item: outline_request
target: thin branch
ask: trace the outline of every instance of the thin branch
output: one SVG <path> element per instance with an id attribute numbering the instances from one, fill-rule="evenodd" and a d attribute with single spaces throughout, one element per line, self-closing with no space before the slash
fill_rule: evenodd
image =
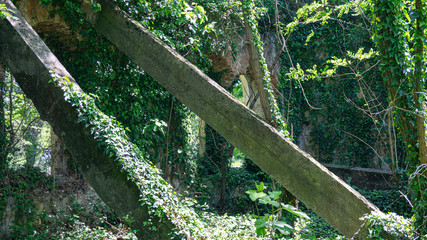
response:
<path id="1" fill-rule="evenodd" d="M 362 139 L 355 135 L 349 132 L 335 128 L 338 132 L 339 131 L 343 132 L 357 139 L 363 143 L 370 148 L 385 165 L 388 166 L 388 165 L 376 150 L 369 144 Z"/>

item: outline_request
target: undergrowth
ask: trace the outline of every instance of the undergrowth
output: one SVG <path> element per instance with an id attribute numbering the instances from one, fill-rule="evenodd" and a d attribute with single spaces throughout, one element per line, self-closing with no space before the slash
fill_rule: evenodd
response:
<path id="1" fill-rule="evenodd" d="M 17 169 L 7 169 L 0 183 L 0 224 L 7 227 L 6 221 L 11 221 L 14 223 L 9 226 L 9 233 L 2 232 L 1 239 L 102 239 L 116 237 L 122 237 L 128 239 L 135 239 L 126 222 L 120 219 L 94 194 L 88 197 L 89 201 L 82 204 L 77 201 L 77 195 L 82 194 L 82 190 L 81 186 L 64 183 L 59 185 L 55 183 L 53 177 L 34 167 L 26 167 Z M 68 199 L 70 203 L 65 209 L 55 206 L 59 193 L 61 199 Z M 91 194 L 86 188 L 85 194 Z M 49 212 L 45 209 L 52 208 Z"/>

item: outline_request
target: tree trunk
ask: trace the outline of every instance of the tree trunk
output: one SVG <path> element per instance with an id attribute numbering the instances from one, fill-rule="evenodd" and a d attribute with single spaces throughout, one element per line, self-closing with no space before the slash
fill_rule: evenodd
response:
<path id="1" fill-rule="evenodd" d="M 214 185 L 219 191 L 219 200 L 217 203 L 215 198 L 214 203 L 217 204 L 220 211 L 224 211 L 226 206 L 227 174 L 229 169 L 230 161 L 234 148 L 222 135 L 215 130 L 209 125 L 206 125 L 205 129 L 206 133 L 206 149 L 204 159 L 208 160 L 201 164 L 203 165 L 201 174 L 205 174 L 214 175 L 218 174 L 221 178 L 220 182 L 218 187 L 215 183 Z M 212 194 L 217 194 L 217 191 L 213 191 Z"/>
<path id="2" fill-rule="evenodd" d="M 198 130 L 199 153 L 199 157 L 203 157 L 206 151 L 206 124 L 202 119 L 198 117 Z"/>
<path id="3" fill-rule="evenodd" d="M 0 60 L 0 174 L 6 169 L 7 165 L 7 152 L 6 154 L 7 142 L 5 124 L 5 113 L 4 109 L 5 103 L 4 99 L 5 81 L 5 68 L 4 64 Z"/>
<path id="4" fill-rule="evenodd" d="M 382 58 L 383 72 L 383 76 L 387 84 L 391 106 L 395 109 L 395 123 L 406 145 L 411 168 L 413 168 L 422 161 L 426 161 L 427 156 L 426 154 L 425 129 L 424 122 L 421 110 L 423 109 L 423 100 L 420 104 L 420 94 L 423 90 L 420 81 L 424 78 L 425 74 L 423 68 L 424 61 L 423 46 L 423 40 L 424 33 L 419 24 L 422 14 L 417 16 L 415 30 L 414 58 L 415 66 L 414 72 L 411 78 L 405 77 L 404 70 L 398 60 L 405 58 L 404 54 L 405 50 L 403 44 L 405 41 L 404 37 L 401 33 L 397 34 L 395 30 L 403 26 L 395 26 L 391 24 L 393 17 L 402 14 L 401 9 L 392 2 L 382 1 L 376 1 L 375 5 L 378 22 L 380 27 L 376 30 L 379 34 L 381 38 L 376 40 Z M 416 11 L 422 11 L 420 0 L 416 0 Z M 413 87 L 407 83 L 413 81 Z M 389 51 L 392 48 L 395 53 Z M 399 93 L 404 91 L 404 95 Z M 400 40 L 395 38 L 401 38 Z"/>
<path id="5" fill-rule="evenodd" d="M 220 200 L 220 208 L 223 212 L 225 210 L 226 188 L 226 177 L 228 169 L 229 160 L 227 156 L 225 156 L 223 151 L 221 151 L 221 181 Z M 223 147 L 225 150 L 225 146 L 229 144 L 226 142 L 223 143 Z"/>
<path id="6" fill-rule="evenodd" d="M 224 212 L 226 205 L 225 206 L 226 200 L 226 193 L 227 187 L 226 189 L 227 183 L 227 174 L 230 167 L 230 160 L 232 157 L 233 152 L 235 147 L 230 144 L 226 139 L 223 140 L 225 140 L 222 144 L 220 154 L 221 152 L 221 185 L 220 202 L 221 208 Z M 223 138 L 222 135 L 221 138 Z"/>
<path id="7" fill-rule="evenodd" d="M 25 150 L 26 166 L 28 167 L 32 167 L 35 165 L 36 161 L 36 154 L 38 146 L 37 145 L 37 141 L 38 133 L 36 127 L 33 125 L 29 125 L 27 129 L 22 137 L 25 141 L 26 142 L 24 146 Z"/>
<path id="8" fill-rule="evenodd" d="M 72 173 L 70 168 L 69 167 L 70 156 L 66 150 L 66 146 L 61 140 L 55 133 L 52 127 L 51 129 L 51 160 L 50 164 L 51 168 L 51 174 L 56 177 L 60 177 L 59 178 L 71 176 Z"/>
<path id="9" fill-rule="evenodd" d="M 415 66 L 414 77 L 415 84 L 414 89 L 414 96 L 416 116 L 416 124 L 419 155 L 419 162 L 415 162 L 417 169 L 422 164 L 427 164 L 427 148 L 425 130 L 426 132 L 425 123 L 425 97 L 423 93 L 425 89 L 421 84 L 425 82 L 426 75 L 424 71 L 425 67 L 424 42 L 425 42 L 425 28 L 420 25 L 425 23 L 425 5 L 422 0 L 415 0 L 416 20 L 416 25 L 414 37 L 415 38 L 414 53 Z M 427 233 L 427 205 L 426 207 L 427 194 L 425 191 L 427 187 L 426 175 L 421 172 L 415 175 L 415 179 L 411 183 L 412 189 L 414 193 L 415 203 L 414 202 L 415 216 L 415 224 L 420 234 L 423 235 Z"/>
<path id="10" fill-rule="evenodd" d="M 426 75 L 424 71 L 425 66 L 424 63 L 425 56 L 424 55 L 424 40 L 425 36 L 424 29 L 422 28 L 420 23 L 424 23 L 425 19 L 422 19 L 423 13 L 423 5 L 424 5 L 422 0 L 416 0 L 415 5 L 417 14 L 416 23 L 415 38 L 416 40 L 414 48 L 415 72 L 414 79 L 415 83 L 414 94 L 416 117 L 417 140 L 418 141 L 420 164 L 427 164 L 427 148 L 425 130 L 426 132 L 426 127 L 424 122 L 425 110 L 425 102 L 423 93 L 424 89 L 421 84 L 423 81 Z"/>
<path id="11" fill-rule="evenodd" d="M 15 132 L 13 120 L 12 117 L 13 119 L 13 95 L 14 89 L 13 91 L 14 82 L 14 78 L 10 73 L 9 91 L 8 95 L 9 101 L 9 123 L 9 127 L 8 131 L 9 135 L 9 140 L 10 144 L 9 145 L 15 144 Z"/>

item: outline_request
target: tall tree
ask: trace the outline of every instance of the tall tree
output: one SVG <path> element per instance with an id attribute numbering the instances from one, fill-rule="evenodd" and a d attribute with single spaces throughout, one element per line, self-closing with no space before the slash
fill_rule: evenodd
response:
<path id="1" fill-rule="evenodd" d="M 383 75 L 388 87 L 390 103 L 393 108 L 395 115 L 397 126 L 407 146 L 408 156 L 411 165 L 415 166 L 421 163 L 427 163 L 425 133 L 424 116 L 423 107 L 425 103 L 422 92 L 424 91 L 425 78 L 425 74 L 423 69 L 426 63 L 424 55 L 424 15 L 423 11 L 424 7 L 419 0 L 415 1 L 415 9 L 412 21 L 409 15 L 411 6 L 406 6 L 404 1 L 396 0 L 390 1 L 380 0 L 376 0 L 373 10 L 374 28 L 374 39 L 381 53 L 381 66 L 383 71 Z"/>
<path id="2" fill-rule="evenodd" d="M 5 105 L 4 99 L 5 87 L 5 67 L 3 63 L 4 62 L 0 62 L 0 172 L 2 172 L 6 167 L 6 150 L 7 144 L 6 140 L 5 117 L 4 107 Z"/>
<path id="3" fill-rule="evenodd" d="M 4 98 L 3 93 L 4 95 L 5 81 L 5 68 L 4 64 L 1 60 L 0 63 L 0 173 L 5 169 L 6 163 L 6 155 L 5 153 L 7 144 L 6 141 L 5 116 L 4 111 Z M 0 4 L 0 19 L 4 18 L 6 15 L 6 5 L 4 4 Z"/>
<path id="4" fill-rule="evenodd" d="M 425 175 L 427 160 L 427 156 L 425 117 L 425 72 L 426 60 L 424 48 L 425 41 L 426 5 L 423 0 L 408 1 L 396 0 L 376 0 L 373 7 L 374 31 L 374 40 L 378 46 L 381 56 L 383 75 L 388 87 L 390 102 L 393 108 L 396 124 L 406 144 L 408 165 L 411 176 L 411 186 L 413 193 L 415 214 L 420 233 L 424 234 L 427 229 L 426 215 L 427 209 L 427 180 Z"/>
<path id="5" fill-rule="evenodd" d="M 421 164 L 427 164 L 427 146 L 426 142 L 425 109 L 425 97 L 423 93 L 425 93 L 426 75 L 425 71 L 426 63 L 426 58 L 424 48 L 426 38 L 425 34 L 426 15 L 426 6 L 425 1 L 421 0 L 415 0 L 415 21 L 413 33 L 413 37 L 415 42 L 413 51 L 414 59 L 414 73 L 413 78 L 414 84 L 413 88 L 415 112 L 416 114 L 416 126 L 418 145 L 418 151 Z"/>
<path id="6" fill-rule="evenodd" d="M 414 63 L 415 61 L 413 81 L 414 79 L 414 87 L 413 91 L 415 100 L 416 122 L 417 136 L 419 151 L 420 166 L 416 168 L 422 170 L 417 174 L 415 174 L 415 179 L 413 179 L 412 184 L 416 200 L 416 222 L 419 227 L 419 231 L 422 235 L 427 233 L 427 175 L 427 152 L 426 135 L 425 116 L 427 116 L 425 106 L 426 103 L 424 94 L 426 89 L 426 76 L 425 69 L 426 65 L 426 60 L 424 47 L 426 38 L 425 38 L 426 11 L 426 4 L 424 0 L 415 0 L 415 23 L 413 36 L 415 40 L 414 49 Z"/>

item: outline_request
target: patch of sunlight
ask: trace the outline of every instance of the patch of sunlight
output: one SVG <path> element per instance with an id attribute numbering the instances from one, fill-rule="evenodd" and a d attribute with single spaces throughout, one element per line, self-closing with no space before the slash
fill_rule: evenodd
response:
<path id="1" fill-rule="evenodd" d="M 238 159 L 233 157 L 231 164 L 231 168 L 239 168 L 243 167 L 244 161 L 243 159 Z"/>

